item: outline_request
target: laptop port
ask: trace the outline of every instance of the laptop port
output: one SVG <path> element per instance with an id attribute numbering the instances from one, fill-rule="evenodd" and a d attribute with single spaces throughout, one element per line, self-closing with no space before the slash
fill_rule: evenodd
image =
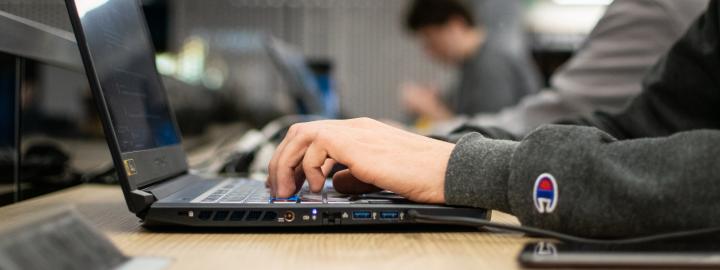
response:
<path id="1" fill-rule="evenodd" d="M 322 224 L 330 225 L 337 224 L 341 224 L 342 220 L 342 214 L 339 212 L 331 213 L 327 212 L 323 212 L 325 213 L 322 213 Z"/>
<path id="2" fill-rule="evenodd" d="M 352 214 L 352 218 L 358 220 L 364 220 L 371 219 L 372 217 L 372 212 L 370 211 L 353 211 Z"/>
<path id="3" fill-rule="evenodd" d="M 400 215 L 398 211 L 384 211 L 380 212 L 380 219 L 391 220 L 399 219 L 399 215 Z"/>
<path id="4" fill-rule="evenodd" d="M 290 222 L 294 221 L 295 217 L 295 213 L 292 211 L 288 211 L 284 213 L 284 218 L 286 222 Z"/>

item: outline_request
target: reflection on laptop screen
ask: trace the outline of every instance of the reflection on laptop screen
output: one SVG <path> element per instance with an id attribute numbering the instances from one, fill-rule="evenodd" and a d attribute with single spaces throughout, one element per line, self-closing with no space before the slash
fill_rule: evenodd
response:
<path id="1" fill-rule="evenodd" d="M 171 113 L 167 96 L 155 67 L 153 50 L 141 13 L 134 0 L 76 0 L 77 9 L 97 76 L 107 103 L 121 152 L 128 153 L 179 144 L 180 138 Z"/>

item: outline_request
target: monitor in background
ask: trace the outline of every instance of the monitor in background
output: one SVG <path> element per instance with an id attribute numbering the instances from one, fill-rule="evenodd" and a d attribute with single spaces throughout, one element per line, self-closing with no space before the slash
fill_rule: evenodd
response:
<path id="1" fill-rule="evenodd" d="M 0 205 L 8 204 L 17 200 L 16 188 L 18 184 L 19 162 L 19 108 L 20 104 L 19 97 L 20 93 L 17 60 L 15 57 L 0 53 Z"/>
<path id="2" fill-rule="evenodd" d="M 156 52 L 160 53 L 167 52 L 169 48 L 170 32 L 169 11 L 169 2 L 165 0 L 142 1 L 142 7 L 151 35 L 153 44 Z"/>
<path id="3" fill-rule="evenodd" d="M 325 94 L 321 89 L 316 78 L 303 54 L 288 44 L 276 38 L 268 36 L 265 42 L 266 49 L 272 61 L 282 75 L 286 82 L 291 95 L 294 99 L 297 106 L 301 114 L 312 114 L 322 116 L 329 118 L 336 118 L 338 115 L 336 106 L 329 106 L 325 99 L 331 97 Z"/>

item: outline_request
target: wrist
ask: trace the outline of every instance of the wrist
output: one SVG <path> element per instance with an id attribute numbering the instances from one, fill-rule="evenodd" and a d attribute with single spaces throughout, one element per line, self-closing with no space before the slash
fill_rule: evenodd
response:
<path id="1" fill-rule="evenodd" d="M 447 200 L 445 196 L 446 193 L 445 180 L 448 168 L 448 163 L 451 157 L 453 151 L 455 147 L 455 144 L 450 143 L 443 141 L 437 141 L 439 148 L 438 154 L 434 157 L 436 160 L 447 161 L 445 162 L 439 162 L 440 168 L 437 170 L 438 172 L 435 177 L 436 181 L 432 181 L 437 185 L 431 190 L 434 190 L 433 198 L 432 203 L 445 204 Z"/>
<path id="2" fill-rule="evenodd" d="M 427 144 L 421 152 L 417 152 L 411 157 L 407 157 L 407 160 L 414 160 L 410 166 L 416 168 L 409 172 L 411 181 L 405 185 L 407 198 L 417 202 L 436 204 L 444 204 L 446 200 L 445 197 L 445 176 L 447 169 L 447 163 L 454 148 L 453 144 L 433 139 L 425 138 L 433 141 L 429 146 Z"/>

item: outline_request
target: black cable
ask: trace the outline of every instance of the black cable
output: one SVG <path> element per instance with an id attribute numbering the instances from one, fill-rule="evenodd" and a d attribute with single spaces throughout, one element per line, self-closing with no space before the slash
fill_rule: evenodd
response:
<path id="1" fill-rule="evenodd" d="M 587 244 L 610 245 L 620 245 L 633 244 L 683 238 L 720 232 L 720 227 L 715 227 L 693 230 L 674 232 L 632 238 L 616 239 L 597 239 L 580 237 L 562 233 L 533 227 L 512 225 L 493 222 L 486 220 L 477 218 L 430 215 L 421 214 L 414 210 L 408 211 L 409 217 L 420 223 L 469 226 L 485 227 L 523 233 L 535 236 L 546 237 L 556 239 L 560 241 Z"/>

